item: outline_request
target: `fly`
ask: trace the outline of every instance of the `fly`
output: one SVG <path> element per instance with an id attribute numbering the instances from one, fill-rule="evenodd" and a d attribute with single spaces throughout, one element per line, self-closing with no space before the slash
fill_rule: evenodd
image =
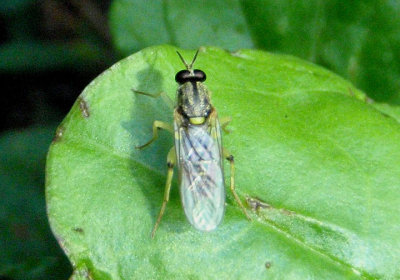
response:
<path id="1" fill-rule="evenodd" d="M 177 91 L 176 104 L 174 111 L 174 122 L 173 126 L 160 121 L 153 121 L 153 138 L 145 144 L 136 148 L 141 149 L 146 147 L 158 138 L 158 129 L 166 129 L 175 135 L 175 146 L 170 149 L 167 158 L 167 165 L 168 169 L 163 202 L 160 212 L 151 234 L 153 239 L 166 208 L 169 197 L 174 167 L 178 165 L 181 199 L 185 214 L 189 222 L 197 229 L 203 231 L 210 231 L 215 229 L 223 219 L 225 207 L 225 192 L 224 181 L 223 158 L 227 159 L 230 163 L 230 188 L 236 201 L 248 219 L 250 218 L 247 212 L 235 190 L 234 177 L 234 157 L 222 147 L 221 136 L 221 127 L 225 127 L 230 120 L 220 122 L 216 110 L 211 103 L 210 92 L 203 83 L 206 79 L 206 74 L 201 70 L 193 69 L 193 65 L 197 57 L 199 51 L 197 51 L 191 63 L 187 63 L 179 52 L 176 52 L 187 69 L 176 73 L 175 79 L 179 86 Z M 162 93 L 155 95 L 133 90 L 133 92 L 153 97 L 159 97 Z"/>

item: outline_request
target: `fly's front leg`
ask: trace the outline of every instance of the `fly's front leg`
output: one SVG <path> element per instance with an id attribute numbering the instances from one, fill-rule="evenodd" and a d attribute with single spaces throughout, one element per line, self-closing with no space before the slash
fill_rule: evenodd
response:
<path id="1" fill-rule="evenodd" d="M 143 95 L 148 96 L 153 98 L 157 98 L 162 97 L 163 100 L 167 103 L 168 107 L 170 107 L 172 110 L 174 107 L 174 102 L 170 99 L 166 93 L 162 91 L 163 92 L 155 93 L 157 94 L 149 93 L 145 92 L 134 89 L 131 89 L 134 93 Z"/>
<path id="2" fill-rule="evenodd" d="M 153 94 L 141 91 L 134 89 L 132 89 L 133 92 L 139 94 L 145 95 L 153 98 L 157 98 L 161 96 L 161 95 L 165 95 L 165 92 L 160 92 L 156 94 Z"/>
<path id="3" fill-rule="evenodd" d="M 176 162 L 176 158 L 175 147 L 172 147 L 169 152 L 167 158 L 167 167 L 168 167 L 166 183 L 165 188 L 163 201 L 161 209 L 151 234 L 151 238 L 154 238 L 155 234 L 156 231 L 160 223 L 162 217 L 165 211 L 166 206 L 168 201 L 169 201 L 170 190 L 173 176 L 173 169 Z"/>
<path id="4" fill-rule="evenodd" d="M 252 220 L 250 216 L 248 214 L 239 197 L 236 192 L 235 187 L 234 179 L 235 171 L 234 162 L 234 158 L 232 154 L 230 153 L 225 149 L 223 151 L 224 156 L 230 163 L 230 189 L 233 194 L 236 201 L 239 205 L 246 217 L 250 220 Z"/>
<path id="5" fill-rule="evenodd" d="M 173 128 L 170 124 L 165 123 L 161 121 L 157 121 L 156 119 L 153 124 L 153 136 L 148 142 L 143 145 L 139 146 L 136 146 L 136 149 L 142 149 L 146 147 L 156 140 L 158 137 L 158 130 L 160 129 L 164 129 L 172 133 L 174 133 Z"/>

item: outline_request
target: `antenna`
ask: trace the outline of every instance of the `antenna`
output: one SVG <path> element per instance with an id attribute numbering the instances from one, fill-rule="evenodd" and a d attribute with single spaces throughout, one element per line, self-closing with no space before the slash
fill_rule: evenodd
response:
<path id="1" fill-rule="evenodd" d="M 181 60 L 186 67 L 187 69 L 188 70 L 192 72 L 193 70 L 193 65 L 196 59 L 199 52 L 199 50 L 197 50 L 192 61 L 190 65 L 187 64 L 187 63 L 182 56 L 178 51 L 176 51 Z"/>

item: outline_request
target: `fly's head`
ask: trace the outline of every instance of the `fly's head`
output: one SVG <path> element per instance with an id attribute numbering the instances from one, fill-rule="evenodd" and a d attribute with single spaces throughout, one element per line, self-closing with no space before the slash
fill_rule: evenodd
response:
<path id="1" fill-rule="evenodd" d="M 206 79 L 206 74 L 202 70 L 194 69 L 193 71 L 193 64 L 198 54 L 198 50 L 191 64 L 187 64 L 178 51 L 178 54 L 187 69 L 179 71 L 174 78 L 179 85 L 177 92 L 177 100 L 178 108 L 185 117 L 193 124 L 203 124 L 211 111 L 212 107 L 211 108 L 210 94 L 207 88 L 203 83 Z"/>

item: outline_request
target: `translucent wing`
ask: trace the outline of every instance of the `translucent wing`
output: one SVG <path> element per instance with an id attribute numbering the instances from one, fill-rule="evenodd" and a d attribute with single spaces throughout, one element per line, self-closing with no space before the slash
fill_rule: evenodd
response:
<path id="1" fill-rule="evenodd" d="M 179 170 L 181 199 L 186 216 L 190 223 L 198 230 L 209 231 L 215 229 L 221 222 L 224 214 L 225 192 L 222 159 L 222 153 L 220 127 L 218 120 L 216 117 L 202 125 L 193 125 L 183 126 L 175 120 L 175 127 L 176 137 L 175 144 Z"/>

